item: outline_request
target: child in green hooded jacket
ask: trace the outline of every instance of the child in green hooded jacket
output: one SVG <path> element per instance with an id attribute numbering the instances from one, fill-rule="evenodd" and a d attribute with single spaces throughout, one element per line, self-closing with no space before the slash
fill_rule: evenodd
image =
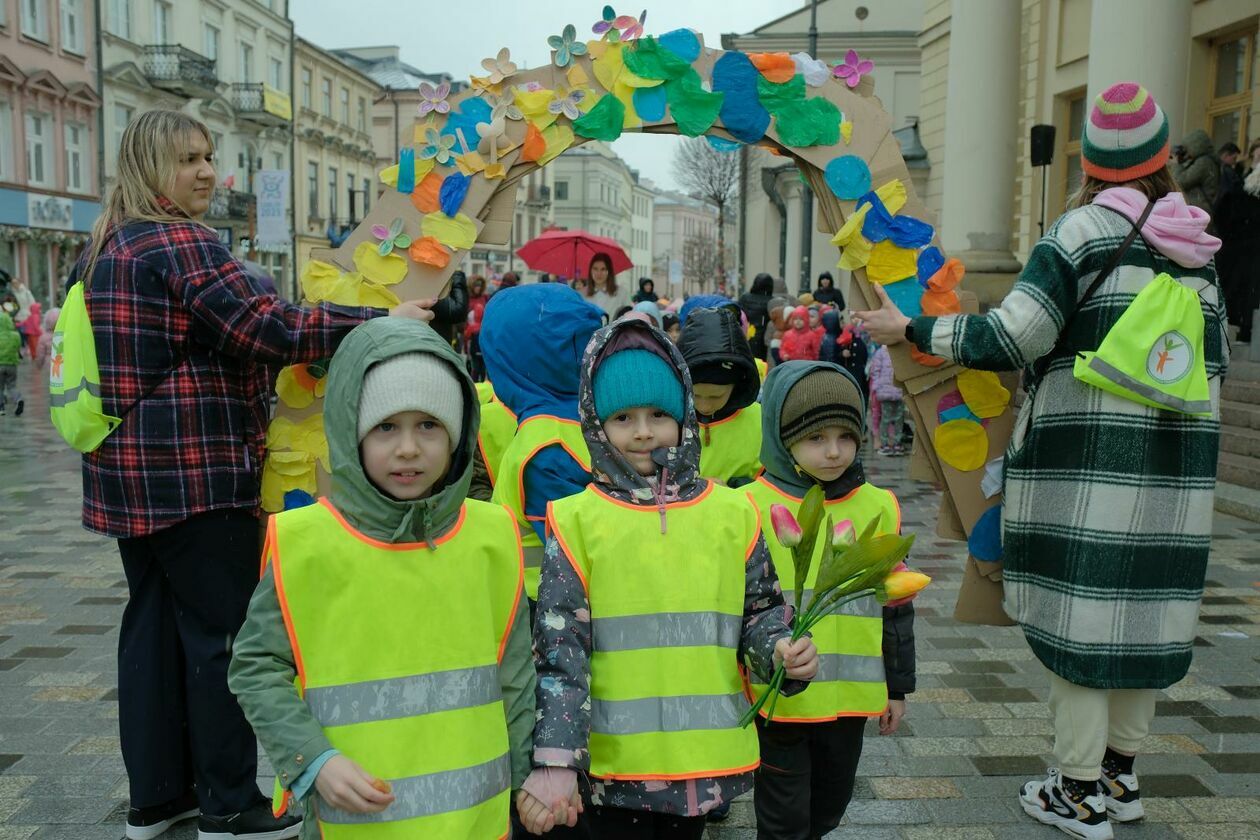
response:
<path id="1" fill-rule="evenodd" d="M 24 408 L 24 402 L 17 388 L 17 373 L 20 349 L 22 341 L 10 315 L 6 312 L 0 311 L 0 417 L 6 413 L 7 403 L 11 395 L 16 404 L 14 415 L 22 415 Z"/>

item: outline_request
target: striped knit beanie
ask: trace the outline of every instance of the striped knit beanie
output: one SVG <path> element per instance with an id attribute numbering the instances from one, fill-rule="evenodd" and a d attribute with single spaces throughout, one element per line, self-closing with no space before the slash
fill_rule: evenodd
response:
<path id="1" fill-rule="evenodd" d="M 829 365 L 811 371 L 794 383 L 785 395 L 780 414 L 780 436 L 787 449 L 821 429 L 834 425 L 838 426 L 860 443 L 864 437 L 865 400 L 856 380 L 846 371 Z"/>
<path id="2" fill-rule="evenodd" d="M 1130 82 L 1122 82 L 1112 86 L 1097 96 L 1087 122 L 1082 140 L 1082 168 L 1087 175 L 1103 181 L 1118 183 L 1136 179 L 1157 172 L 1168 163 L 1170 149 L 1168 120 L 1161 109 L 1143 86 Z"/>

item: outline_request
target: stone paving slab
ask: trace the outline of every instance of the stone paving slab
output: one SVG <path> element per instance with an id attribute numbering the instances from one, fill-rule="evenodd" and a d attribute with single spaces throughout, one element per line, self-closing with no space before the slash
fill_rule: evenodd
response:
<path id="1" fill-rule="evenodd" d="M 0 417 L 0 756 L 0 840 L 118 840 L 126 808 L 126 775 L 118 750 L 115 646 L 127 592 L 115 545 L 82 530 L 78 522 L 81 489 L 78 458 L 60 443 L 49 423 L 43 397 L 25 366 L 20 371 L 29 407 L 24 418 Z M 935 579 L 916 604 L 920 691 L 911 696 L 904 734 L 885 739 L 869 728 L 854 799 L 844 822 L 827 840 L 1036 840 L 1064 836 L 1027 818 L 1016 804 L 1017 788 L 1052 761 L 1046 676 L 1017 629 L 964 626 L 951 618 L 965 549 L 934 537 L 937 493 L 905 478 L 905 460 L 875 456 L 866 452 L 871 480 L 899 493 L 907 526 L 919 535 L 914 562 Z M 1195 662 L 1186 680 L 1162 692 L 1154 725 L 1137 766 L 1146 795 L 1147 820 L 1116 828 L 1117 840 L 1260 840 L 1260 526 L 1218 513 Z M 709 828 L 709 840 L 754 840 L 751 796 L 735 801 L 729 820 Z M 193 840 L 196 829 L 186 824 L 165 835 L 173 840 Z"/>

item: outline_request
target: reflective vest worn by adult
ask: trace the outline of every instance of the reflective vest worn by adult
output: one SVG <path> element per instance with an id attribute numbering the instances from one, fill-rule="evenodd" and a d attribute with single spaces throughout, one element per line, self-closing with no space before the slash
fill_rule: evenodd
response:
<path id="1" fill-rule="evenodd" d="M 733 478 L 753 479 L 761 469 L 759 458 L 762 440 L 761 405 L 754 403 L 738 411 L 729 417 L 712 423 L 700 423 L 701 454 L 699 472 L 702 477 L 729 484 Z"/>
<path id="2" fill-rule="evenodd" d="M 508 734 L 499 680 L 499 666 L 522 590 L 523 566 L 513 518 L 500 506 L 467 500 L 452 532 L 430 544 L 385 544 L 357 532 L 324 498 L 319 503 L 275 515 L 270 536 L 275 587 L 297 665 L 299 690 L 333 747 L 391 785 L 396 801 L 379 814 L 351 814 L 319 800 L 312 813 L 323 839 L 502 838 L 508 834 L 511 777 Z M 416 609 L 418 604 L 430 603 L 439 592 L 443 609 Z M 278 810 L 285 806 L 286 793 L 275 803 Z"/>
<path id="3" fill-rule="evenodd" d="M 495 395 L 489 382 L 475 383 L 481 414 L 481 420 L 478 438 L 478 446 L 487 470 L 492 486 L 496 483 L 501 461 L 516 432 L 517 426 L 516 417 Z"/>
<path id="4" fill-rule="evenodd" d="M 529 418 L 519 426 L 500 462 L 499 477 L 495 482 L 492 498 L 493 503 L 505 505 L 515 514 L 525 554 L 525 590 L 530 600 L 536 601 L 538 596 L 539 574 L 544 548 L 542 542 L 525 513 L 524 473 L 527 465 L 543 448 L 556 445 L 560 446 L 587 471 L 591 469 L 591 458 L 579 423 L 548 415 L 539 415 Z"/>
<path id="5" fill-rule="evenodd" d="M 882 652 L 883 623 L 881 606 L 872 596 L 846 604 L 813 627 L 811 634 L 820 656 L 820 670 L 808 689 L 792 697 L 779 697 L 773 719 L 790 722 L 823 722 L 846 716 L 870 716 L 882 713 L 887 705 L 887 691 Z M 843 498 L 825 502 L 824 528 L 827 515 L 837 524 L 849 520 L 860 535 L 872 520 L 879 520 L 876 535 L 899 533 L 901 516 L 898 502 L 891 492 L 865 483 Z M 762 515 L 768 519 L 771 504 L 782 504 L 797 516 L 802 500 L 774 487 L 763 475 L 746 488 Z M 766 539 L 786 601 L 793 603 L 796 584 L 791 554 L 771 533 Z M 809 604 L 823 551 L 821 537 L 815 552 L 801 608 Z M 759 696 L 766 686 L 755 681 L 749 685 L 753 696 Z"/>
<path id="6" fill-rule="evenodd" d="M 664 532 L 660 507 L 619 502 L 594 487 L 548 505 L 548 524 L 581 577 L 590 603 L 593 646 L 591 665 L 590 775 L 604 779 L 665 780 L 717 777 L 750 771 L 759 764 L 756 730 L 738 726 L 747 708 L 738 661 L 745 597 L 745 565 L 760 532 L 759 514 L 743 492 L 711 484 L 696 500 L 666 505 Z"/>

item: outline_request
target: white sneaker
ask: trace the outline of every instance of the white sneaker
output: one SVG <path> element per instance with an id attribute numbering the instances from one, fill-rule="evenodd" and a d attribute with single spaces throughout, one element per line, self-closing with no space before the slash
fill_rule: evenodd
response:
<path id="1" fill-rule="evenodd" d="M 1022 788 L 1019 798 L 1021 806 L 1026 813 L 1044 824 L 1058 828 L 1071 836 L 1085 840 L 1113 840 L 1114 836 L 1108 817 L 1104 796 L 1098 790 L 1077 803 L 1063 790 L 1060 771 L 1056 768 L 1050 768 L 1046 779 L 1027 782 Z"/>
<path id="2" fill-rule="evenodd" d="M 1140 796 L 1138 779 L 1134 773 L 1124 773 L 1113 776 L 1104 771 L 1101 782 L 1105 792 L 1105 802 L 1108 815 L 1117 822 L 1129 822 L 1142 819 L 1145 814 Z"/>

